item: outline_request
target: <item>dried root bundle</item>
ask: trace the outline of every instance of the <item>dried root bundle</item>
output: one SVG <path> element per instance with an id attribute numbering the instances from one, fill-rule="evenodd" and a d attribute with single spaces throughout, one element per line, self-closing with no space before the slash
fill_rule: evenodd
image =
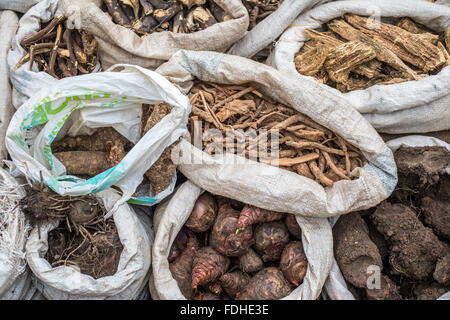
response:
<path id="1" fill-rule="evenodd" d="M 52 143 L 51 147 L 54 152 L 54 156 L 66 167 L 67 174 L 90 178 L 105 171 L 110 168 L 115 166 L 125 157 L 127 152 L 135 145 L 112 128 L 108 127 L 98 129 L 93 135 L 82 135 L 74 137 L 67 136 L 61 140 Z"/>
<path id="2" fill-rule="evenodd" d="M 213 0 L 141 0 L 137 1 L 111 0 L 103 0 L 103 10 L 110 18 L 114 23 L 131 29 L 139 35 L 144 36 L 156 32 L 169 31 L 175 33 L 193 33 L 207 28 L 217 23 L 227 21 L 233 18 Z"/>
<path id="3" fill-rule="evenodd" d="M 450 65 L 450 50 L 448 38 L 449 30 L 441 36 L 408 18 L 403 18 L 395 25 L 378 22 L 375 27 L 369 18 L 351 14 L 347 14 L 342 18 L 334 19 L 327 23 L 327 31 L 321 32 L 306 28 L 306 33 L 311 39 L 305 42 L 303 47 L 296 55 L 294 60 L 297 71 L 303 75 L 315 77 L 317 81 L 337 89 L 344 93 L 355 90 L 362 90 L 375 85 L 385 85 L 420 79 L 437 73 L 446 66 Z"/>
<path id="4" fill-rule="evenodd" d="M 67 29 L 65 26 L 65 16 L 61 15 L 44 25 L 40 31 L 21 40 L 21 46 L 28 52 L 17 64 L 14 68 L 14 71 L 27 62 L 30 62 L 30 69 L 31 71 L 34 63 L 38 66 L 39 71 L 45 72 L 58 79 L 92 73 L 95 69 L 98 62 L 98 47 L 97 40 L 92 36 L 83 31 Z"/>
<path id="5" fill-rule="evenodd" d="M 40 235 L 40 227 L 44 222 L 59 221 L 59 226 L 48 233 L 48 250 L 46 254 L 46 259 L 53 267 L 64 266 L 75 266 L 79 268 L 81 273 L 89 275 L 96 279 L 112 275 L 116 273 L 123 248 L 113 219 L 103 220 L 107 210 L 94 196 L 71 197 L 59 195 L 43 185 L 39 185 L 26 186 L 27 196 L 20 201 L 20 206 L 33 227 L 37 227 Z"/>
<path id="6" fill-rule="evenodd" d="M 280 299 L 290 294 L 294 287 L 301 284 L 306 274 L 308 262 L 301 242 L 290 235 L 284 223 L 286 214 L 265 210 L 219 196 L 204 193 L 196 202 L 189 218 L 174 240 L 168 255 L 169 268 L 182 293 L 187 299 L 202 300 L 257 299 Z M 245 226 L 237 227 L 241 217 Z M 255 211 L 249 215 L 249 209 Z"/>
<path id="7" fill-rule="evenodd" d="M 363 166 L 363 157 L 360 151 L 329 130 L 318 124 L 307 116 L 300 113 L 291 108 L 275 102 L 249 85 L 220 85 L 202 82 L 197 82 L 191 90 L 190 101 L 193 107 L 189 123 L 189 127 L 193 144 L 202 148 L 206 153 L 215 154 L 232 153 L 264 163 L 285 169 L 315 180 L 324 186 L 331 187 L 333 183 L 342 180 L 352 180 L 351 173 L 355 168 Z M 268 150 L 264 154 L 260 150 Z M 218 129 L 222 135 L 217 135 Z M 253 129 L 255 134 L 249 134 Z"/>

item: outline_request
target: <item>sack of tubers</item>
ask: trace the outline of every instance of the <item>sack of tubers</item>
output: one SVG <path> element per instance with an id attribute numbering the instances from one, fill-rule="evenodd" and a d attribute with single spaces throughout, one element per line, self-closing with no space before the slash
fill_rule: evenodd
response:
<path id="1" fill-rule="evenodd" d="M 249 18 L 250 22 L 247 34 L 233 45 L 228 52 L 230 54 L 251 58 L 257 61 L 264 63 L 271 54 L 274 48 L 273 44 L 283 32 L 294 20 L 302 12 L 309 9 L 321 1 L 319 0 L 298 1 L 294 0 L 244 0 L 243 3 L 249 14 Z"/>
<path id="2" fill-rule="evenodd" d="M 211 300 L 233 299 L 240 300 L 273 300 L 277 299 L 306 300 L 314 300 L 318 298 L 331 265 L 331 232 L 327 219 L 308 218 L 262 209 L 206 192 L 188 181 L 179 186 L 172 197 L 159 205 L 154 214 L 155 240 L 152 252 L 152 273 L 149 285 L 152 298 L 156 300 L 178 300 L 182 299 Z"/>
<path id="3" fill-rule="evenodd" d="M 153 240 L 149 227 L 151 223 L 147 215 L 139 215 L 127 204 L 123 202 L 111 218 L 104 219 L 105 213 L 110 210 L 120 198 L 119 194 L 110 188 L 95 195 L 75 197 L 61 196 L 41 184 L 36 183 L 27 188 L 27 196 L 20 204 L 33 227 L 26 245 L 26 258 L 29 266 L 37 280 L 37 289 L 49 300 L 97 299 L 114 300 L 135 300 L 146 290 L 151 259 L 150 253 Z"/>
<path id="4" fill-rule="evenodd" d="M 194 183 L 212 193 L 270 210 L 312 217 L 329 217 L 373 206 L 388 197 L 396 184 L 396 170 L 392 153 L 368 122 L 342 98 L 334 94 L 321 96 L 316 83 L 299 81 L 294 77 L 284 75 L 270 67 L 245 58 L 209 52 L 179 51 L 170 61 L 159 68 L 157 72 L 168 77 L 191 97 L 192 111 L 189 127 L 194 140 L 200 138 L 200 142 L 183 139 L 174 149 L 172 160 L 178 165 L 178 170 Z M 273 150 L 281 159 L 272 159 L 272 139 L 277 146 Z M 259 135 L 254 137 L 241 134 L 251 129 Z M 195 125 L 198 120 L 204 129 Z M 243 148 L 234 148 L 236 143 Z"/>
<path id="5" fill-rule="evenodd" d="M 386 201 L 367 211 L 353 213 L 340 217 L 334 224 L 333 231 L 335 260 L 325 287 L 325 294 L 331 299 L 342 300 L 346 299 L 369 300 L 425 300 L 448 299 L 450 291 L 450 222 L 448 218 L 450 213 L 450 145 L 435 138 L 420 136 L 407 136 L 387 142 L 388 146 L 393 150 L 398 169 L 399 182 L 394 192 Z"/>
<path id="6" fill-rule="evenodd" d="M 42 90 L 29 99 L 14 115 L 7 132 L 6 144 L 10 155 L 16 167 L 31 180 L 42 181 L 58 194 L 75 196 L 91 194 L 113 186 L 122 193 L 122 198 L 116 205 L 115 209 L 123 202 L 133 198 L 140 204 L 154 205 L 172 192 L 176 181 L 175 166 L 169 163 L 170 148 L 186 131 L 186 125 L 190 108 L 188 99 L 166 79 L 157 73 L 135 66 L 122 65 L 120 73 L 114 70 L 66 79 Z"/>
<path id="7" fill-rule="evenodd" d="M 347 99 L 378 131 L 386 133 L 413 133 L 430 132 L 449 129 L 450 81 L 450 45 L 448 39 L 450 32 L 450 8 L 421 0 L 395 1 L 380 0 L 375 4 L 370 0 L 331 2 L 314 8 L 300 15 L 282 35 L 275 48 L 272 65 L 281 72 L 297 76 L 305 81 L 318 81 L 322 94 L 333 92 Z"/>
<path id="8" fill-rule="evenodd" d="M 98 41 L 100 58 L 103 67 L 107 68 L 117 63 L 129 63 L 152 69 L 156 68 L 171 57 L 179 49 L 196 50 L 224 51 L 243 36 L 248 26 L 248 13 L 240 0 L 145 0 L 133 1 L 111 0 L 81 0 L 77 1 L 63 0 L 61 4 L 62 13 L 69 15 L 73 11 L 78 12 L 82 29 L 95 36 Z"/>
<path id="9" fill-rule="evenodd" d="M 69 29 L 71 23 L 67 16 L 62 15 L 58 7 L 58 0 L 43 0 L 26 12 L 19 21 L 19 26 L 8 54 L 8 63 L 11 81 L 14 89 L 13 94 L 13 104 L 17 110 L 25 101 L 42 88 L 54 85 L 55 81 L 59 79 L 101 71 L 99 60 L 97 43 L 93 36 L 80 29 Z"/>

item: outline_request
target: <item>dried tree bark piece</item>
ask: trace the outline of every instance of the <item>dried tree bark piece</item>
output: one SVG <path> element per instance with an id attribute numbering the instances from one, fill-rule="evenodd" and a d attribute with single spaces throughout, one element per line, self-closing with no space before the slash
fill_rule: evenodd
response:
<path id="1" fill-rule="evenodd" d="M 242 100 L 236 99 L 226 104 L 216 115 L 219 121 L 223 122 L 232 117 L 239 114 L 245 114 L 251 110 L 256 110 L 256 108 L 255 101 L 251 100 Z"/>
<path id="2" fill-rule="evenodd" d="M 445 62 L 444 67 L 449 66 L 450 64 L 450 56 L 449 51 L 448 53 L 444 46 L 441 42 L 437 42 L 439 43 L 437 45 L 440 50 L 441 50 L 445 57 L 446 61 L 446 64 Z"/>
<path id="3" fill-rule="evenodd" d="M 410 79 L 418 80 L 420 76 L 410 68 L 398 57 L 389 49 L 381 43 L 379 43 L 374 40 L 360 31 L 356 29 L 342 19 L 336 19 L 328 23 L 328 28 L 329 28 L 338 34 L 343 38 L 350 41 L 360 41 L 371 46 L 375 50 L 376 54 L 376 59 L 389 65 L 395 69 L 402 72 Z"/>
<path id="4" fill-rule="evenodd" d="M 441 66 L 446 62 L 443 54 L 436 46 L 425 40 L 421 37 L 396 26 L 383 23 L 380 23 L 380 27 L 376 29 L 369 29 L 367 22 L 368 18 L 354 15 L 345 15 L 345 19 L 351 24 L 374 39 L 376 42 L 381 43 L 387 47 L 401 59 L 426 72 L 432 71 Z"/>
<path id="5" fill-rule="evenodd" d="M 302 74 L 308 76 L 312 76 L 319 72 L 324 64 L 329 52 L 329 48 L 323 45 L 318 45 L 318 46 L 301 54 L 296 55 L 294 61 L 297 71 Z"/>
<path id="6" fill-rule="evenodd" d="M 405 30 L 414 34 L 418 34 L 422 36 L 425 40 L 429 41 L 435 45 L 437 45 L 438 40 L 440 36 L 431 33 L 427 28 L 414 22 L 412 19 L 408 18 L 402 18 L 397 24 L 397 26 Z"/>
<path id="7" fill-rule="evenodd" d="M 331 49 L 326 61 L 325 66 L 331 79 L 338 83 L 345 83 L 349 76 L 350 71 L 356 66 L 374 59 L 376 56 L 375 50 L 370 46 L 358 41 L 351 41 Z"/>

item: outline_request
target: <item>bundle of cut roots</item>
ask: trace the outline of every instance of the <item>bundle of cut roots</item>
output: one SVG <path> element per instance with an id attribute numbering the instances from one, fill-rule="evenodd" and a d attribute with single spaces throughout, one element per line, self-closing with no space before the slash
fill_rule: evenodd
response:
<path id="1" fill-rule="evenodd" d="M 55 157 L 66 167 L 67 174 L 85 178 L 90 178 L 99 174 L 119 164 L 129 151 L 135 145 L 111 127 L 99 128 L 93 135 L 82 135 L 74 137 L 67 136 L 61 140 L 52 143 L 51 147 Z M 175 172 L 176 168 L 170 158 L 172 146 L 169 146 L 160 157 L 145 174 L 146 179 L 143 184 L 150 183 L 152 195 L 156 195 L 168 188 Z M 153 106 L 143 105 L 141 128 L 141 136 L 145 135 L 150 129 L 170 113 L 170 107 L 165 103 L 161 103 Z"/>
<path id="2" fill-rule="evenodd" d="M 371 21 L 370 18 L 348 14 L 343 18 L 334 19 L 327 23 L 327 31 L 321 32 L 306 28 L 305 33 L 312 39 L 307 41 L 295 57 L 295 65 L 298 72 L 303 75 L 315 77 L 318 81 L 344 92 L 365 89 L 374 85 L 385 85 L 420 79 L 437 73 L 446 66 L 450 65 L 450 27 L 444 33 L 439 35 L 408 18 L 403 18 L 395 25 Z"/>
<path id="3" fill-rule="evenodd" d="M 32 70 L 33 64 L 36 63 L 40 71 L 45 72 L 58 79 L 92 73 L 98 64 L 97 43 L 96 39 L 92 36 L 83 31 L 67 29 L 64 25 L 65 18 L 62 14 L 48 23 L 38 32 L 25 38 L 21 42 L 21 46 L 28 52 L 17 64 L 14 68 L 14 71 L 27 62 L 30 62 L 29 69 Z"/>
<path id="4" fill-rule="evenodd" d="M 333 229 L 335 257 L 350 290 L 357 299 L 388 300 L 403 299 L 434 300 L 450 290 L 450 179 L 445 170 L 450 164 L 450 153 L 445 147 L 401 147 L 394 154 L 398 169 L 399 181 L 396 189 L 390 198 L 376 207 L 363 212 L 358 212 L 340 217 Z"/>
<path id="5" fill-rule="evenodd" d="M 137 1 L 111 0 L 103 0 L 103 9 L 111 18 L 117 24 L 132 29 L 139 35 L 147 35 L 154 32 L 169 31 L 176 33 L 191 33 L 205 29 L 215 24 L 232 19 L 232 17 L 226 12 L 213 0 L 141 0 Z"/>
<path id="6" fill-rule="evenodd" d="M 256 25 L 267 17 L 279 8 L 283 1 L 284 0 L 243 0 L 243 3 L 249 14 L 250 20 L 248 31 L 252 30 Z M 272 44 L 267 47 L 259 52 L 251 58 L 255 60 L 255 61 L 264 62 L 271 53 L 273 47 Z"/>
<path id="7" fill-rule="evenodd" d="M 294 215 L 265 210 L 229 199 L 204 193 L 197 200 L 190 216 L 174 241 L 168 256 L 170 270 L 182 293 L 187 299 L 208 300 L 234 299 L 239 300 L 271 300 L 280 299 L 290 294 L 294 288 L 301 284 L 306 274 L 308 263 L 301 241 L 301 230 Z"/>
<path id="8" fill-rule="evenodd" d="M 315 180 L 324 186 L 331 187 L 335 181 L 352 179 L 351 173 L 355 168 L 363 166 L 363 157 L 360 151 L 329 130 L 318 124 L 308 117 L 291 108 L 275 102 L 248 85 L 239 86 L 235 85 L 219 85 L 211 83 L 197 82 L 191 90 L 190 101 L 193 107 L 189 123 L 189 127 L 193 144 L 211 154 L 233 153 L 248 158 L 294 172 Z M 210 129 L 220 130 L 222 135 L 218 136 Z M 255 135 L 249 134 L 249 130 L 254 130 Z M 267 149 L 266 153 L 262 154 L 261 149 Z M 201 147 L 197 141 L 201 137 Z M 255 134 L 258 129 L 260 134 Z"/>
<path id="9" fill-rule="evenodd" d="M 116 273 L 123 248 L 113 219 L 103 220 L 106 211 L 103 205 L 93 196 L 72 197 L 64 197 L 59 195 L 43 185 L 26 186 L 27 196 L 20 201 L 21 208 L 33 227 L 37 227 L 40 235 L 40 227 L 44 222 L 59 221 L 59 226 L 48 233 L 48 249 L 46 258 L 53 267 L 72 265 L 78 267 L 81 273 L 89 275 L 96 279 L 102 277 L 109 276 Z"/>

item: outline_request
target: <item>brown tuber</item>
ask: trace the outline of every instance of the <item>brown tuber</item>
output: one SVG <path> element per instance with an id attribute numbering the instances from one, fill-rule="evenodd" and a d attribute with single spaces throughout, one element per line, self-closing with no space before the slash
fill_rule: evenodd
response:
<path id="1" fill-rule="evenodd" d="M 173 262 L 177 257 L 181 255 L 182 252 L 186 249 L 189 238 L 196 236 L 194 235 L 185 228 L 182 228 L 175 238 L 173 243 L 169 252 L 168 259 L 169 263 Z"/>
<path id="2" fill-rule="evenodd" d="M 219 212 L 211 233 L 210 243 L 212 247 L 220 253 L 229 256 L 240 256 L 246 253 L 251 245 L 253 244 L 253 235 L 252 228 L 248 228 L 236 233 L 238 220 L 240 213 L 230 207 L 229 203 L 225 203 L 220 207 Z"/>
<path id="3" fill-rule="evenodd" d="M 340 216 L 333 229 L 334 249 L 336 260 L 346 280 L 358 288 L 365 288 L 367 284 L 369 266 L 379 266 L 381 271 L 383 266 L 380 254 L 376 246 L 369 237 L 369 231 L 367 225 L 361 217 L 359 213 L 353 213 Z"/>
<path id="4" fill-rule="evenodd" d="M 289 234 L 287 229 L 283 222 L 270 222 L 261 224 L 256 227 L 255 232 L 255 250 L 260 254 L 262 259 L 264 262 L 275 261 L 279 259 L 283 250 L 285 246 L 289 241 Z"/>
<path id="5" fill-rule="evenodd" d="M 415 280 L 424 280 L 431 276 L 435 268 L 437 260 L 445 255 L 446 251 L 446 247 L 433 233 L 431 229 L 424 226 L 412 209 L 402 204 L 392 204 L 385 202 L 378 206 L 376 210 L 371 216 L 373 222 L 379 232 L 384 235 L 391 247 L 389 260 L 393 273 L 400 274 Z"/>
<path id="6" fill-rule="evenodd" d="M 186 249 L 182 253 L 175 261 L 169 264 L 169 268 L 171 272 L 172 276 L 177 282 L 179 288 L 182 293 L 187 299 L 191 299 L 194 295 L 194 291 L 191 285 L 192 283 L 192 269 L 194 258 L 198 250 L 199 246 L 198 242 L 196 237 L 190 237 L 188 241 Z"/>
<path id="7" fill-rule="evenodd" d="M 292 236 L 299 240 L 301 240 L 302 236 L 302 232 L 300 227 L 298 223 L 294 214 L 287 214 L 285 220 L 284 220 L 286 227 L 287 225 L 288 230 Z"/>
<path id="8" fill-rule="evenodd" d="M 242 271 L 248 273 L 254 273 L 263 269 L 264 265 L 263 261 L 262 260 L 259 256 L 254 250 L 250 248 L 245 254 L 239 257 L 239 266 Z"/>
<path id="9" fill-rule="evenodd" d="M 289 283 L 283 276 L 282 272 L 278 269 L 274 267 L 269 267 L 264 269 L 259 272 L 252 278 L 250 280 L 248 284 L 244 289 L 244 290 L 237 294 L 236 299 L 239 300 L 276 300 L 285 297 L 291 293 L 292 289 Z"/>
<path id="10" fill-rule="evenodd" d="M 194 258 L 192 272 L 192 288 L 197 289 L 198 285 L 203 285 L 207 284 L 216 280 L 225 273 L 229 266 L 230 262 L 229 258 L 222 255 L 215 250 L 211 247 L 202 247 L 197 253 Z"/>
<path id="11" fill-rule="evenodd" d="M 307 271 L 308 263 L 306 256 L 304 252 L 302 243 L 298 241 L 294 241 L 285 246 L 281 256 L 280 265 L 280 269 L 283 273 L 284 277 L 294 285 L 299 286 L 302 282 L 305 276 Z"/>
<path id="12" fill-rule="evenodd" d="M 245 205 L 240 214 L 237 226 L 238 229 L 241 230 L 245 229 L 245 228 L 254 224 L 266 222 L 270 222 L 282 219 L 286 214 L 278 212 L 263 209 L 253 206 Z"/>
<path id="13" fill-rule="evenodd" d="M 250 280 L 250 278 L 247 274 L 242 272 L 243 271 L 232 271 L 234 272 L 226 273 L 219 278 L 221 285 L 225 291 L 230 297 L 234 297 L 246 287 Z"/>
<path id="14" fill-rule="evenodd" d="M 215 200 L 210 193 L 204 193 L 199 197 L 195 203 L 194 207 L 188 220 L 186 221 L 185 226 L 194 232 L 200 233 L 209 230 L 213 225 L 217 215 L 217 205 Z"/>

